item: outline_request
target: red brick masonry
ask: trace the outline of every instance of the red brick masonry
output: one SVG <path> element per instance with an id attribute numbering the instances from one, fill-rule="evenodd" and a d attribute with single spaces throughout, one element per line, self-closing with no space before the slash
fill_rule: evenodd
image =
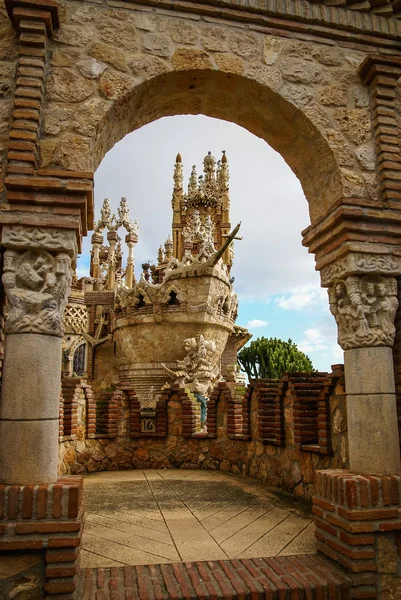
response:
<path id="1" fill-rule="evenodd" d="M 393 577 L 398 589 L 401 542 L 401 510 L 400 506 L 401 486 L 401 476 L 368 476 L 358 475 L 342 470 L 317 471 L 315 485 L 316 494 L 313 500 L 314 521 L 317 527 L 318 550 L 339 563 L 351 573 L 351 598 L 370 598 L 385 597 L 377 594 L 384 584 L 392 586 L 390 579 Z"/>
<path id="2" fill-rule="evenodd" d="M 72 476 L 59 479 L 56 483 L 34 486 L 0 485 L 0 550 L 7 555 L 17 552 L 43 549 L 45 557 L 45 570 L 43 578 L 44 589 L 50 596 L 55 595 L 59 598 L 71 598 L 76 588 L 79 565 L 79 549 L 83 524 L 83 491 L 82 476 Z"/>
<path id="3" fill-rule="evenodd" d="M 84 600 L 184 600 L 207 599 L 216 600 L 222 598 L 226 600 L 264 599 L 269 600 L 337 600 L 349 598 L 348 591 L 348 581 L 342 570 L 316 555 L 301 555 L 288 557 L 244 559 L 175 564 L 136 566 L 90 569 L 82 569 L 77 592 L 77 597 Z"/>

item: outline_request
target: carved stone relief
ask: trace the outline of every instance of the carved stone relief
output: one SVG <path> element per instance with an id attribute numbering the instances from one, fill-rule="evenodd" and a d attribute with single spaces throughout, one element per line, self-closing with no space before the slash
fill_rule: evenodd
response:
<path id="1" fill-rule="evenodd" d="M 373 254 L 351 253 L 345 257 L 327 266 L 320 269 L 321 282 L 323 287 L 329 286 L 332 283 L 349 275 L 364 275 L 376 273 L 386 275 L 401 275 L 401 261 L 400 257 L 395 257 L 390 255 L 380 254 Z"/>
<path id="2" fill-rule="evenodd" d="M 367 276 L 350 276 L 345 279 L 335 282 L 329 289 L 330 309 L 336 320 L 338 328 L 338 342 L 344 350 L 355 348 L 377 346 L 393 346 L 395 331 L 394 320 L 398 304 L 397 295 L 397 283 L 395 278 L 378 275 L 369 275 Z"/>
<path id="3" fill-rule="evenodd" d="M 36 333 L 62 337 L 63 333 L 63 314 L 67 301 L 72 279 L 71 258 L 65 251 L 54 254 L 38 249 L 31 249 L 24 252 L 19 252 L 12 250 L 6 250 L 4 257 L 4 271 L 2 279 L 9 304 L 5 327 L 6 333 Z"/>
<path id="4" fill-rule="evenodd" d="M 52 251 L 65 252 L 75 258 L 77 251 L 77 241 L 75 231 L 71 230 L 51 228 L 37 228 L 21 226 L 3 226 L 1 234 L 1 245 L 7 248 L 16 250 L 40 248 Z"/>

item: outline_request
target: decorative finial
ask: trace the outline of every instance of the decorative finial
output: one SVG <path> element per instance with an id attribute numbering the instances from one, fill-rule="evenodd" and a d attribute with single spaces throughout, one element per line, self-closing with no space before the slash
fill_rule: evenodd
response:
<path id="1" fill-rule="evenodd" d="M 222 163 L 226 163 L 228 162 L 226 154 L 226 152 L 224 149 L 222 152 L 222 157 L 221 161 Z"/>
<path id="2" fill-rule="evenodd" d="M 182 159 L 180 153 L 178 153 L 176 157 L 176 162 L 175 162 L 173 179 L 174 181 L 174 190 L 176 191 L 180 191 L 181 193 L 183 186 L 183 172 Z M 173 204 L 174 202 L 174 194 L 173 196 Z"/>
<path id="3" fill-rule="evenodd" d="M 206 182 L 210 182 L 214 179 L 215 175 L 215 167 L 216 161 L 214 157 L 212 156 L 211 151 L 209 151 L 203 162 L 204 166 L 205 180 Z"/>
<path id="4" fill-rule="evenodd" d="M 196 165 L 193 165 L 192 168 L 191 174 L 189 179 L 188 192 L 188 196 L 192 196 L 196 193 L 197 187 L 197 178 Z"/>
<path id="5" fill-rule="evenodd" d="M 167 240 L 164 245 L 165 255 L 165 260 L 170 261 L 173 256 L 173 243 L 169 233 Z"/>

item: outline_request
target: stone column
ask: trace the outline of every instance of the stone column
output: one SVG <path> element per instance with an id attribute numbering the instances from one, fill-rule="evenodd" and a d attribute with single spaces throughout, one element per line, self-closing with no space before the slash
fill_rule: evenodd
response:
<path id="1" fill-rule="evenodd" d="M 20 226 L 10 227 L 4 226 L 2 232 L 1 244 L 5 248 L 3 282 L 8 301 L 8 312 L 5 325 L 6 341 L 0 409 L 0 479 L 2 483 L 27 485 L 52 482 L 57 480 L 58 432 L 63 329 L 62 324 L 63 312 L 68 299 L 72 276 L 71 263 L 76 254 L 76 235 L 74 231 L 50 228 L 27 228 Z"/>
<path id="2" fill-rule="evenodd" d="M 138 236 L 133 232 L 128 232 L 125 238 L 125 240 L 128 246 L 127 269 L 126 267 L 125 283 L 126 287 L 130 289 L 133 287 L 134 279 L 134 259 L 133 255 L 134 247 L 138 240 Z"/>
<path id="3" fill-rule="evenodd" d="M 91 259 L 92 271 L 92 276 L 96 281 L 95 285 L 97 290 L 98 288 L 100 272 L 100 249 L 102 245 L 103 241 L 103 237 L 99 232 L 94 232 L 91 239 L 92 243 L 92 255 Z"/>
<path id="4" fill-rule="evenodd" d="M 378 475 L 393 474 L 400 472 L 400 457 L 392 349 L 395 333 L 394 320 L 398 304 L 396 278 L 384 273 L 399 270 L 398 259 L 349 254 L 344 260 L 322 270 L 322 283 L 329 286 L 330 309 L 336 320 L 338 328 L 338 341 L 344 352 L 350 470 L 354 473 Z"/>
<path id="5" fill-rule="evenodd" d="M 115 269 L 116 271 L 116 261 L 115 252 L 116 246 L 118 239 L 118 235 L 116 231 L 107 231 L 107 239 L 109 243 L 108 268 L 108 273 L 107 290 L 113 290 L 115 286 L 116 276 Z"/>

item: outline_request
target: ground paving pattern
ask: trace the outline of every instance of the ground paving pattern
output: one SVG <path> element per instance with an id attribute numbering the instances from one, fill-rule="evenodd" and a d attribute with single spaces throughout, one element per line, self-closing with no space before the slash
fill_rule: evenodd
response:
<path id="1" fill-rule="evenodd" d="M 219 472 L 184 470 L 136 470 L 132 471 L 107 472 L 90 475 L 85 478 L 86 520 L 82 542 L 81 567 L 120 567 L 124 565 L 142 565 L 199 561 L 214 561 L 231 559 L 282 556 L 315 552 L 314 527 L 309 507 L 288 495 L 248 478 Z"/>

